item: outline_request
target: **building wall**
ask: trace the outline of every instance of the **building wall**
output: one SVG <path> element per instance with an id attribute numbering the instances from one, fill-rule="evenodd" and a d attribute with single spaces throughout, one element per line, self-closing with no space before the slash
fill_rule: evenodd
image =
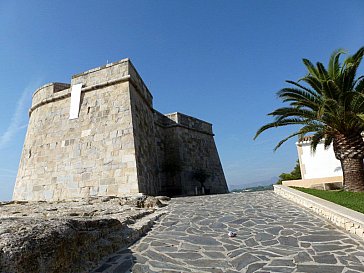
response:
<path id="1" fill-rule="evenodd" d="M 331 177 L 342 176 L 342 172 L 341 165 L 340 161 L 336 159 L 334 153 L 332 145 L 325 151 L 323 142 L 318 145 L 315 153 L 311 152 L 310 141 L 305 141 L 303 142 L 297 143 L 297 146 L 300 164 L 301 170 L 302 179 L 308 179 L 326 177 Z"/>
<path id="2" fill-rule="evenodd" d="M 115 63 L 93 69 L 73 76 L 70 84 L 58 83 L 47 84 L 36 91 L 33 96 L 28 129 L 20 162 L 13 198 L 15 200 L 46 200 L 51 201 L 110 195 L 118 196 L 142 193 L 153 195 L 162 194 L 172 195 L 179 194 L 194 194 L 199 183 L 192 178 L 195 171 L 202 170 L 210 174 L 204 186 L 212 193 L 227 193 L 227 186 L 214 141 L 211 124 L 179 113 L 164 116 L 153 109 L 151 94 L 129 60 L 125 59 Z M 69 113 L 71 94 L 71 86 L 82 82 L 82 88 L 79 119 L 69 120 Z"/>
<path id="3" fill-rule="evenodd" d="M 194 195 L 196 192 L 196 188 L 201 192 L 201 184 L 193 176 L 198 172 L 204 171 L 208 176 L 204 184 L 207 193 L 225 193 L 228 191 L 225 178 L 220 161 L 214 140 L 212 130 L 212 125 L 208 123 L 180 113 L 167 114 L 166 118 L 159 118 L 159 130 L 163 131 L 164 140 L 163 142 L 164 156 L 161 162 L 162 177 L 165 177 L 165 182 L 162 186 L 164 192 L 169 192 L 178 195 Z"/>
<path id="4" fill-rule="evenodd" d="M 106 83 L 128 75 L 128 62 L 122 61 L 110 67 L 98 68 L 73 76 L 72 84 L 82 83 L 87 91 L 82 91 L 79 119 L 69 120 L 70 94 L 69 88 L 57 92 L 57 85 L 49 84 L 37 90 L 33 98 L 32 106 L 28 129 L 21 158 L 13 199 L 18 200 L 60 200 L 99 195 L 121 195 L 139 192 L 132 120 L 129 88 L 130 84 L 127 80 L 108 85 Z"/>
<path id="5" fill-rule="evenodd" d="M 156 151 L 154 120 L 154 114 L 153 110 L 136 90 L 132 85 L 130 87 L 131 93 L 132 117 L 134 129 L 135 152 L 137 156 L 137 167 L 139 191 L 145 193 L 152 195 L 158 195 L 161 189 L 158 176 L 158 170 L 159 162 Z"/>

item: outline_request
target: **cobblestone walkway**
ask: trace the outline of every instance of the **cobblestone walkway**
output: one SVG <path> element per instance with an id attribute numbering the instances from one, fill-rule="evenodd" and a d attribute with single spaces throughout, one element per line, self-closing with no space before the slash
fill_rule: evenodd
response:
<path id="1" fill-rule="evenodd" d="M 276 195 L 270 191 L 261 192 L 212 196 L 179 198 L 172 200 L 168 208 L 168 214 L 160 220 L 148 234 L 128 249 L 121 250 L 105 259 L 104 263 L 93 272 L 131 272 L 135 273 L 146 272 L 224 272 L 228 273 L 239 272 L 283 272 L 342 273 L 364 272 L 364 246 L 362 241 L 344 232 L 306 210 Z M 228 237 L 228 231 L 236 231 L 237 237 Z"/>

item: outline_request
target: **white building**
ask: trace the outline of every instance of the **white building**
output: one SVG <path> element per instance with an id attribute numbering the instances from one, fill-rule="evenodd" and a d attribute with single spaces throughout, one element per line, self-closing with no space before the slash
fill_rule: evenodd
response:
<path id="1" fill-rule="evenodd" d="M 333 149 L 332 143 L 328 149 L 324 149 L 324 145 L 323 142 L 318 145 L 315 152 L 313 154 L 311 147 L 311 137 L 306 137 L 301 141 L 296 143 L 299 159 L 301 171 L 302 179 L 310 179 L 328 177 L 342 176 L 342 170 L 340 161 L 336 159 Z"/>
<path id="2" fill-rule="evenodd" d="M 315 152 L 312 152 L 311 145 L 311 137 L 308 136 L 303 138 L 302 140 L 296 143 L 301 172 L 302 179 L 298 180 L 284 181 L 283 184 L 287 186 L 310 187 L 322 187 L 326 188 L 325 184 L 326 185 L 332 183 L 342 183 L 342 170 L 340 161 L 336 159 L 334 153 L 332 143 L 328 149 L 324 149 L 324 145 L 323 142 L 318 144 Z"/>

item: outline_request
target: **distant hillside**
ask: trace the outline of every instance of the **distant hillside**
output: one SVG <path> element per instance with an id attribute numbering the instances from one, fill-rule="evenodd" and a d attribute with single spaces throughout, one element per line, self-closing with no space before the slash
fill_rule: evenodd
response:
<path id="1" fill-rule="evenodd" d="M 252 182 L 244 184 L 237 184 L 229 185 L 229 190 L 232 191 L 236 190 L 243 189 L 251 188 L 261 186 L 266 186 L 271 185 L 276 183 L 279 179 L 278 177 L 271 177 L 270 179 L 266 180 L 259 181 L 255 182 Z"/>
<path id="2" fill-rule="evenodd" d="M 270 185 L 264 186 L 251 187 L 242 189 L 237 189 L 230 191 L 233 192 L 251 192 L 258 191 L 273 190 L 273 186 L 271 183 Z"/>

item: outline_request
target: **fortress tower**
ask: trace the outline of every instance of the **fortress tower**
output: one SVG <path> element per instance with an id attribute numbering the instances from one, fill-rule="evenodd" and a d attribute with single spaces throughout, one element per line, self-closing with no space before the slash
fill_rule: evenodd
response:
<path id="1" fill-rule="evenodd" d="M 45 200 L 50 201 L 75 199 L 91 196 L 120 196 L 141 193 L 152 195 L 193 195 L 202 191 L 202 186 L 197 177 L 207 180 L 202 184 L 206 193 L 226 193 L 228 189 L 213 137 L 211 124 L 180 113 L 164 115 L 153 109 L 151 94 L 129 59 L 119 61 L 72 76 L 71 84 L 59 83 L 50 83 L 39 88 L 33 95 L 28 128 L 22 153 L 13 196 L 13 200 Z"/>

